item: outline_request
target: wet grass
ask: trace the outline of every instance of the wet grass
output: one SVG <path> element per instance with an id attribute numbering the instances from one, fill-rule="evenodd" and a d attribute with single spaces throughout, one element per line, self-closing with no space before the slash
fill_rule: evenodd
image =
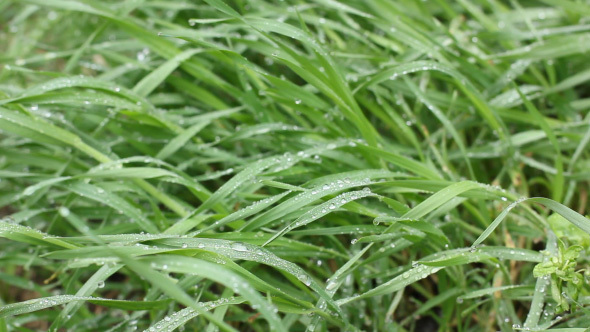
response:
<path id="1" fill-rule="evenodd" d="M 583 331 L 590 323 L 588 187 L 590 163 L 590 64 L 590 4 L 586 1 L 409 1 L 240 1 L 206 0 L 202 2 L 25 0 L 0 2 L 0 226 L 0 331 L 313 331 Z"/>

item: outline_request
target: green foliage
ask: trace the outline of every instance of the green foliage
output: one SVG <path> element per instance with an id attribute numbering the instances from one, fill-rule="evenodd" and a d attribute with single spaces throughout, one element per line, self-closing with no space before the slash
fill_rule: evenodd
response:
<path id="1" fill-rule="evenodd" d="M 308 1 L 228 0 L 182 1 L 136 0 L 4 0 L 0 8 L 0 331 L 289 331 L 584 331 L 590 324 L 590 287 L 588 193 L 590 178 L 590 65 L 590 3 L 586 0 L 501 1 L 329 0 Z"/>
<path id="2" fill-rule="evenodd" d="M 590 249 L 590 234 L 584 232 L 580 232 L 579 228 L 574 225 L 561 215 L 555 213 L 550 215 L 547 219 L 548 223 L 552 230 L 558 238 L 563 239 L 567 243 L 574 244 L 578 246 L 582 246 L 586 250 Z"/>
<path id="3" fill-rule="evenodd" d="M 551 294 L 554 300 L 557 304 L 557 312 L 560 313 L 570 309 L 568 299 L 578 300 L 579 295 L 584 287 L 584 276 L 576 270 L 580 253 L 583 249 L 582 246 L 576 245 L 566 248 L 562 241 L 558 241 L 558 255 L 551 257 L 546 261 L 535 266 L 533 270 L 533 274 L 535 278 L 550 277 L 551 281 Z"/>

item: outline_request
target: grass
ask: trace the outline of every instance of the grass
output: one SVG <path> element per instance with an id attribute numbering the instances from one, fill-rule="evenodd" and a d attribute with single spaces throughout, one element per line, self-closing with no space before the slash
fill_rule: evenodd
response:
<path id="1" fill-rule="evenodd" d="M 342 331 L 585 331 L 590 322 L 588 185 L 590 178 L 590 64 L 590 3 L 584 0 L 336 1 L 188 1 L 0 0 L 0 146 L 0 331 Z"/>

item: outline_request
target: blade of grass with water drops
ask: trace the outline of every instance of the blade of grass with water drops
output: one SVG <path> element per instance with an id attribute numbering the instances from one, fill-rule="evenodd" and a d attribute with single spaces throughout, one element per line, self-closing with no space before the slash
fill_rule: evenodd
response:
<path id="1" fill-rule="evenodd" d="M 55 247 L 55 246 L 72 249 L 77 247 L 77 246 L 68 242 L 31 228 L 26 226 L 6 222 L 5 219 L 0 219 L 0 236 L 11 240 L 39 245 Z"/>
<path id="2" fill-rule="evenodd" d="M 200 313 L 189 307 L 174 313 L 170 316 L 166 316 L 162 319 L 152 324 L 152 326 L 148 329 L 144 330 L 144 332 L 156 332 L 173 331 L 173 330 L 183 326 L 190 320 L 198 317 Z M 242 297 L 232 297 L 230 298 L 222 298 L 216 301 L 204 302 L 198 303 L 198 305 L 209 311 L 221 307 L 241 304 L 246 300 Z"/>
<path id="3" fill-rule="evenodd" d="M 138 209 L 127 202 L 122 198 L 112 192 L 108 192 L 103 188 L 86 183 L 78 181 L 64 185 L 65 188 L 79 195 L 92 200 L 98 201 L 111 207 L 117 211 L 120 211 L 130 217 L 130 222 L 137 222 L 140 227 L 145 231 L 151 233 L 158 233 L 158 229 L 153 222 L 146 218 L 144 214 Z"/>
<path id="4" fill-rule="evenodd" d="M 146 97 L 159 85 L 183 62 L 196 54 L 197 54 L 203 51 L 200 49 L 188 49 L 178 54 L 166 62 L 146 76 L 133 87 L 132 91 L 139 96 Z"/>
<path id="5" fill-rule="evenodd" d="M 344 305 L 354 301 L 360 300 L 364 298 L 379 296 L 395 292 L 419 280 L 426 278 L 430 275 L 442 269 L 442 267 L 427 267 L 421 264 L 420 266 L 414 267 L 387 282 L 380 285 L 363 294 L 356 295 L 338 300 L 336 303 L 340 305 Z"/>
<path id="6" fill-rule="evenodd" d="M 343 205 L 358 199 L 371 196 L 377 196 L 368 189 L 366 190 L 347 192 L 339 195 L 317 206 L 306 212 L 280 231 L 276 233 L 262 245 L 265 246 L 290 231 L 308 224 L 330 213 L 339 208 Z"/>
<path id="7" fill-rule="evenodd" d="M 295 264 L 286 260 L 280 258 L 271 252 L 263 248 L 248 243 L 215 239 L 165 239 L 160 242 L 188 248 L 190 247 L 204 250 L 208 250 L 222 255 L 234 260 L 247 260 L 264 264 L 283 271 L 291 275 L 305 285 L 311 288 L 343 317 L 343 314 L 335 303 L 327 296 L 322 287 L 301 268 Z"/>
<path id="8" fill-rule="evenodd" d="M 448 186 L 438 191 L 402 216 L 402 218 L 414 218 L 419 219 L 443 204 L 455 197 L 467 191 L 478 189 L 482 190 L 484 187 L 479 183 L 468 181 L 462 181 Z"/>
<path id="9" fill-rule="evenodd" d="M 142 262 L 150 263 L 159 269 L 181 273 L 195 273 L 204 277 L 214 280 L 231 288 L 246 298 L 267 320 L 272 329 L 278 331 L 286 331 L 280 322 L 280 320 L 269 303 L 264 300 L 255 290 L 251 288 L 247 282 L 240 277 L 215 264 L 193 258 L 180 256 L 167 256 L 162 255 L 155 257 L 149 257 L 142 260 Z"/>
<path id="10" fill-rule="evenodd" d="M 275 203 L 279 201 L 291 192 L 289 191 L 282 192 L 283 193 L 269 197 L 259 201 L 254 202 L 250 205 L 246 207 L 232 213 L 228 215 L 208 226 L 203 229 L 196 231 L 194 235 L 201 233 L 206 232 L 213 229 L 224 226 L 229 223 L 246 218 L 259 212 L 265 209 Z"/>
<path id="11" fill-rule="evenodd" d="M 62 77 L 50 80 L 31 87 L 26 90 L 18 97 L 10 99 L 0 99 L 0 105 L 18 102 L 34 96 L 42 96 L 47 93 L 57 90 L 76 88 L 84 88 L 98 90 L 113 95 L 125 98 L 134 103 L 139 103 L 145 107 L 149 108 L 151 104 L 146 100 L 132 91 L 122 87 L 117 87 L 113 88 L 112 84 L 90 77 Z"/>
<path id="12" fill-rule="evenodd" d="M 52 307 L 70 303 L 76 301 L 82 301 L 100 305 L 107 307 L 115 308 L 125 310 L 140 310 L 159 309 L 167 306 L 170 301 L 168 300 L 150 301 L 132 301 L 118 300 L 103 298 L 68 295 L 57 295 L 48 297 L 35 299 L 9 305 L 3 306 L 0 310 L 0 317 L 4 317 L 23 314 L 41 310 Z"/>
<path id="13" fill-rule="evenodd" d="M 355 177 L 346 177 L 340 180 L 328 182 L 317 186 L 300 193 L 253 219 L 243 226 L 240 230 L 249 231 L 259 228 L 300 208 L 306 206 L 323 197 L 329 195 L 354 187 L 369 185 L 371 182 L 370 178 L 364 176 L 365 174 L 360 173 Z M 358 177 L 360 175 L 363 177 Z"/>

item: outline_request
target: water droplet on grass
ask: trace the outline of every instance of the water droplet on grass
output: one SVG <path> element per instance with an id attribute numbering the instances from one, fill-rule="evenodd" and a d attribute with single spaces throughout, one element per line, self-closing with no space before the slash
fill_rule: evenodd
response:
<path id="1" fill-rule="evenodd" d="M 67 207 L 61 206 L 63 207 L 60 207 L 58 211 L 59 213 L 62 217 L 66 217 L 70 215 L 70 211 Z"/>
<path id="2" fill-rule="evenodd" d="M 304 274 L 300 274 L 298 277 L 299 280 L 307 286 L 310 286 L 311 284 L 311 278 L 308 276 Z"/>
<path id="3" fill-rule="evenodd" d="M 247 252 L 248 250 L 246 246 L 243 243 L 237 242 L 233 243 L 232 243 L 230 247 L 234 250 L 240 252 Z"/>
<path id="4" fill-rule="evenodd" d="M 327 283 L 326 288 L 326 290 L 330 290 L 334 289 L 337 285 L 337 282 L 331 280 Z"/>

